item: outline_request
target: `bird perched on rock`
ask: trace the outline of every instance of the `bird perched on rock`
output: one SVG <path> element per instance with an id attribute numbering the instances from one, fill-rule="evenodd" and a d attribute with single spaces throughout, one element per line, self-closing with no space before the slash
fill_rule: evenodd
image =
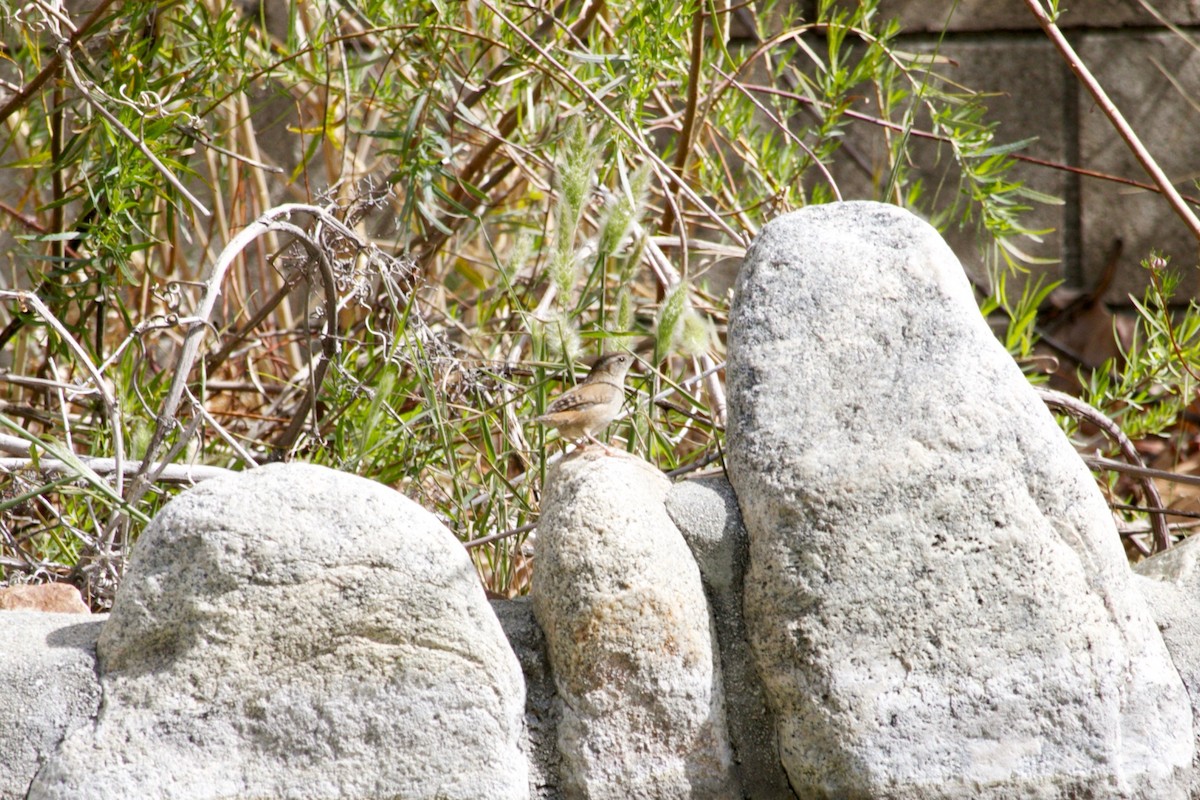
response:
<path id="1" fill-rule="evenodd" d="M 584 438 L 602 447 L 606 453 L 612 454 L 612 450 L 593 435 L 605 427 L 618 415 L 624 401 L 624 379 L 635 358 L 630 353 L 619 352 L 605 355 L 598 359 L 582 382 L 558 396 L 546 409 L 546 413 L 536 418 L 537 422 L 556 428 L 565 440 L 576 441 Z"/>

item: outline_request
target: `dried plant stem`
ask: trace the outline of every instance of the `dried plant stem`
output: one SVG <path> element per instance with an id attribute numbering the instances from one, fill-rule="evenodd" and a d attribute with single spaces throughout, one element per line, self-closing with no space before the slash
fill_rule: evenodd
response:
<path id="1" fill-rule="evenodd" d="M 306 417 L 315 404 L 316 398 L 330 364 L 337 355 L 337 342 L 335 334 L 337 319 L 337 298 L 336 283 L 332 267 L 324 249 L 306 232 L 293 224 L 276 221 L 275 227 L 291 234 L 307 251 L 310 257 L 318 264 L 324 290 L 325 331 L 321 337 L 323 354 L 315 369 L 310 370 L 307 392 L 297 409 L 289 426 L 277 440 L 275 446 L 277 452 L 283 454 L 292 447 L 303 429 Z"/>
<path id="2" fill-rule="evenodd" d="M 692 151 L 692 146 L 698 121 L 699 89 L 703 64 L 703 52 L 705 20 L 706 12 L 703 4 L 699 4 L 693 13 L 688 81 L 684 115 L 677 142 L 677 148 L 673 165 L 674 173 L 682 178 L 686 176 L 689 157 Z M 677 220 L 675 204 L 667 203 L 659 230 L 665 233 L 670 232 Z"/>
<path id="3" fill-rule="evenodd" d="M 119 406 L 100 372 L 92 362 L 87 353 L 44 303 L 34 294 L 27 292 L 0 290 L 0 298 L 16 301 L 23 307 L 27 306 L 33 309 L 61 339 L 89 375 L 102 401 L 111 431 L 113 445 L 114 459 L 117 465 L 115 493 L 118 498 L 123 494 L 123 470 L 121 466 L 124 459 L 123 425 Z"/>
<path id="4" fill-rule="evenodd" d="M 1090 466 L 1096 469 L 1104 469 L 1140 477 L 1150 477 L 1181 484 L 1196 486 L 1200 486 L 1200 476 L 1183 474 L 1164 470 L 1156 469 L 1097 456 L 1084 456 L 1083 460 Z"/>
<path id="5" fill-rule="evenodd" d="M 37 75 L 10 99 L 0 110 L 0 123 L 4 122 L 10 115 L 23 106 L 35 95 L 47 81 L 58 73 L 65 53 L 79 44 L 82 39 L 91 32 L 94 25 L 106 15 L 114 0 L 102 0 L 92 11 L 82 25 L 69 37 L 65 39 L 59 50 L 44 66 Z"/>
<path id="6" fill-rule="evenodd" d="M 212 214 L 207 207 L 197 199 L 151 150 L 147 144 L 130 130 L 96 98 L 77 73 L 67 45 L 65 43 L 61 52 L 64 67 L 73 84 L 87 102 L 116 129 L 134 144 L 159 172 L 202 216 L 208 217 Z"/>
<path id="7" fill-rule="evenodd" d="M 220 467 L 204 465 L 195 465 L 165 464 L 159 479 L 166 482 L 190 485 L 201 481 L 231 473 L 231 471 Z M 9 472 L 24 470 L 32 470 L 50 473 L 75 473 L 76 465 L 61 460 L 50 458 L 40 458 L 35 461 L 30 457 L 0 457 L 0 471 Z M 116 474 L 118 470 L 116 460 L 111 458 L 79 457 L 81 462 L 99 475 Z M 141 468 L 141 462 L 132 461 L 123 463 L 120 469 L 125 473 L 131 475 Z"/>

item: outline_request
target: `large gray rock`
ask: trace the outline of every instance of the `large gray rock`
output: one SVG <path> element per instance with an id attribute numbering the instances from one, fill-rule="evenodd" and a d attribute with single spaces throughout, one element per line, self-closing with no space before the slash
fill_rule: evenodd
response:
<path id="1" fill-rule="evenodd" d="M 1175 665 L 1179 672 L 1191 699 L 1194 732 L 1200 739 L 1200 537 L 1193 536 L 1183 542 L 1134 566 L 1136 583 L 1147 601 Z M 1189 796 L 1200 799 L 1200 749 L 1193 760 L 1193 773 Z"/>
<path id="2" fill-rule="evenodd" d="M 710 601 L 720 652 L 728 729 L 740 781 L 745 796 L 754 800 L 794 800 L 780 762 L 774 720 L 750 653 L 742 609 L 744 575 L 748 560 L 748 539 L 732 487 L 723 475 L 684 481 L 672 485 L 666 499 L 666 510 L 683 535 L 696 560 Z"/>
<path id="3" fill-rule="evenodd" d="M 104 616 L 83 616 L 73 613 L 51 613 L 32 611 L 0 611 L 0 709 L 0 800 L 24 798 L 36 773 L 55 752 L 68 733 L 91 722 L 100 704 L 101 692 L 96 673 L 95 645 Z"/>
<path id="4" fill-rule="evenodd" d="M 39 774 L 29 798 L 43 798 L 379 798 L 527 798 L 527 766 L 519 747 L 524 698 L 521 671 L 461 544 L 433 516 L 391 489 L 359 477 L 295 463 L 207 481 L 168 504 L 143 533 L 98 644 L 104 701 L 96 724 L 70 734 L 58 755 Z"/>
<path id="5" fill-rule="evenodd" d="M 739 796 L 725 725 L 718 654 L 699 570 L 663 505 L 670 482 L 641 459 L 588 449 L 560 463 L 548 476 L 543 494 L 532 595 L 536 617 L 544 633 L 563 715 L 558 727 L 558 747 L 562 760 L 560 788 L 566 798 L 612 799 L 731 798 Z"/>
<path id="6" fill-rule="evenodd" d="M 1109 511 L 1078 456 L 979 315 L 959 264 L 933 228 L 900 208 L 871 202 L 811 207 L 777 219 L 762 229 L 739 275 L 730 319 L 728 468 L 751 539 L 744 607 L 753 650 L 779 723 L 781 757 L 793 787 L 800 797 L 979 798 L 1184 797 L 1193 750 L 1192 722 L 1185 691 L 1127 567 Z"/>

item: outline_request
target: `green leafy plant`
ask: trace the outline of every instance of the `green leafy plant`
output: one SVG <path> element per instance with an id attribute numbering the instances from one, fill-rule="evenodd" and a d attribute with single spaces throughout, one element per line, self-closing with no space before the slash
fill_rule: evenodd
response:
<path id="1" fill-rule="evenodd" d="M 813 19 L 796 17 L 796 3 L 733 7 L 714 3 L 535 5 L 388 2 L 296 4 L 283 19 L 226 6 L 102 1 L 88 17 L 68 24 L 49 3 L 34 1 L 0 16 L 7 94 L 0 109 L 0 175 L 25 188 L 0 210 L 0 232 L 9 235 L 7 317 L 0 337 L 12 364 L 3 383 L 6 516 L 0 526 L 0 579 L 73 578 L 100 609 L 110 602 L 129 544 L 156 509 L 202 470 L 242 470 L 272 459 L 306 459 L 384 481 L 430 508 L 471 547 L 488 587 L 505 595 L 523 590 L 529 569 L 523 539 L 537 518 L 539 487 L 559 448 L 533 420 L 559 388 L 576 380 L 584 358 L 616 348 L 634 349 L 642 360 L 612 440 L 675 473 L 719 463 L 725 411 L 721 372 L 730 269 L 759 226 L 782 211 L 842 197 L 839 174 L 866 178 L 866 195 L 920 208 L 942 224 L 978 224 L 1009 268 L 1021 262 L 1025 203 L 1046 200 L 1008 178 L 1014 143 L 998 142 L 981 97 L 941 77 L 938 55 L 903 53 L 876 2 L 820 3 Z M 934 141 L 950 154 L 956 191 L 927 193 L 908 168 L 915 141 Z M 1029 346 L 1029 314 L 1044 287 L 1017 303 L 1016 349 Z M 881 162 L 877 170 L 846 154 L 851 135 Z"/>
<path id="2" fill-rule="evenodd" d="M 1180 278 L 1179 274 L 1168 269 L 1167 259 L 1155 254 L 1141 262 L 1151 278 L 1144 297 L 1134 302 L 1139 316 L 1129 345 L 1123 349 L 1119 360 L 1111 360 L 1086 376 L 1083 398 L 1116 419 L 1131 440 L 1164 434 L 1176 426 L 1184 412 L 1195 401 L 1197 388 L 1200 384 L 1200 307 L 1193 299 L 1180 314 L 1173 305 Z"/>

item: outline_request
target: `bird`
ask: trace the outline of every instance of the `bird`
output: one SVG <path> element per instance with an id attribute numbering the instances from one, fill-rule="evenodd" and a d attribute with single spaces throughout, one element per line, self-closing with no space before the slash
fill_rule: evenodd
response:
<path id="1" fill-rule="evenodd" d="M 608 425 L 618 414 L 624 402 L 624 379 L 635 358 L 628 352 L 618 352 L 601 356 L 581 383 L 561 394 L 550 403 L 545 413 L 535 418 L 537 422 L 557 429 L 564 440 L 575 442 L 584 438 L 600 446 L 611 456 L 614 452 L 594 435 Z"/>

